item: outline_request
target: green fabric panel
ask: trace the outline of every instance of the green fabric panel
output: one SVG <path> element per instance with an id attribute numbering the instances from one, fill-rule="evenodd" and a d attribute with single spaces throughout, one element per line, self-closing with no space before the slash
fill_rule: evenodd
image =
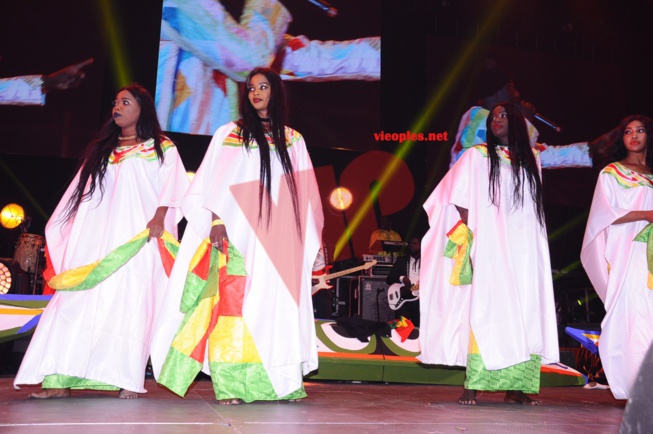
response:
<path id="1" fill-rule="evenodd" d="M 46 376 L 42 384 L 42 388 L 46 389 L 51 388 L 89 389 L 94 390 L 119 391 L 118 387 L 97 381 L 71 376 L 55 374 Z"/>
<path id="2" fill-rule="evenodd" d="M 202 368 L 202 364 L 172 347 L 170 347 L 157 382 L 182 397 L 186 394 L 188 389 Z"/>
<path id="3" fill-rule="evenodd" d="M 459 278 L 461 285 L 468 285 L 472 283 L 473 273 L 473 267 L 470 259 L 470 255 L 473 243 L 473 234 L 471 230 L 468 230 L 467 233 L 468 247 L 465 252 L 465 256 Z"/>
<path id="4" fill-rule="evenodd" d="M 649 274 L 653 274 L 653 238 L 652 233 L 653 223 L 650 223 L 642 229 L 635 238 L 634 241 L 647 242 L 647 265 Z"/>
<path id="5" fill-rule="evenodd" d="M 473 242 L 473 234 L 471 230 L 467 231 L 468 244 L 468 248 L 465 252 L 465 256 L 463 260 L 463 265 L 460 271 L 460 275 L 458 277 L 461 285 L 468 285 L 472 283 L 473 273 L 473 267 L 470 258 L 471 247 Z M 444 255 L 445 257 L 452 258 L 457 251 L 460 246 L 449 239 L 445 248 Z"/>
<path id="6" fill-rule="evenodd" d="M 179 248 L 179 244 L 174 243 L 163 240 L 165 241 L 163 243 L 167 250 L 176 258 Z"/>
<path id="7" fill-rule="evenodd" d="M 192 272 L 189 272 L 187 275 L 180 305 L 180 311 L 183 313 L 188 313 L 192 308 L 196 307 L 198 301 L 204 289 L 206 282 L 201 278 Z"/>
<path id="8" fill-rule="evenodd" d="M 227 265 L 227 274 L 231 276 L 246 276 L 245 262 L 243 257 L 233 244 L 229 242 L 228 251 L 228 255 L 229 259 Z"/>
<path id="9" fill-rule="evenodd" d="M 634 241 L 643 242 L 647 242 L 652 226 L 653 228 L 653 223 L 650 223 L 644 227 L 636 236 L 633 240 Z"/>
<path id="10" fill-rule="evenodd" d="M 450 240 L 448 240 L 445 248 L 444 255 L 445 257 L 452 258 L 458 248 L 458 244 L 457 244 Z"/>
<path id="11" fill-rule="evenodd" d="M 649 273 L 649 274 L 653 274 L 653 240 L 652 231 L 649 230 L 646 242 L 647 242 L 647 265 Z M 652 224 L 650 224 L 646 226 L 650 228 Z"/>
<path id="12" fill-rule="evenodd" d="M 122 245 L 111 252 L 103 259 L 99 263 L 90 273 L 85 280 L 76 287 L 65 289 L 56 289 L 59 291 L 74 291 L 85 290 L 93 288 L 103 281 L 125 264 L 145 245 L 148 239 L 146 235 L 144 237 Z"/>
<path id="13" fill-rule="evenodd" d="M 531 394 L 535 394 L 539 393 L 540 383 L 540 374 L 541 356 L 537 355 L 531 355 L 531 360 L 503 369 L 491 371 L 487 370 L 480 354 L 468 354 L 465 385 L 466 389 L 474 390 L 493 391 L 499 391 L 516 390 Z"/>
<path id="14" fill-rule="evenodd" d="M 209 298 L 214 297 L 217 293 L 219 286 L 219 256 L 220 254 L 217 249 L 211 248 L 210 259 L 210 264 L 208 277 L 200 298 L 201 299 Z"/>
<path id="15" fill-rule="evenodd" d="M 303 386 L 285 397 L 278 397 L 270 381 L 266 371 L 261 363 L 230 363 L 210 362 L 211 377 L 216 398 L 218 400 L 238 398 L 245 402 L 262 401 L 293 399 L 299 399 L 306 396 Z"/>

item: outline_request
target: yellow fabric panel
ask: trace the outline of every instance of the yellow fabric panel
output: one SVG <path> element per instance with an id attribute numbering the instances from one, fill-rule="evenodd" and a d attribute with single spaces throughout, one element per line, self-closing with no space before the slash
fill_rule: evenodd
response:
<path id="1" fill-rule="evenodd" d="M 173 340 L 172 347 L 187 355 L 191 354 L 204 335 L 209 326 L 213 307 L 217 301 L 213 299 L 217 297 L 206 298 L 201 300 L 186 322 Z"/>
<path id="2" fill-rule="evenodd" d="M 215 329 L 209 338 L 209 347 L 213 353 L 210 359 L 215 362 L 232 363 L 261 363 L 255 344 L 249 331 L 242 317 L 225 316 L 221 316 Z"/>

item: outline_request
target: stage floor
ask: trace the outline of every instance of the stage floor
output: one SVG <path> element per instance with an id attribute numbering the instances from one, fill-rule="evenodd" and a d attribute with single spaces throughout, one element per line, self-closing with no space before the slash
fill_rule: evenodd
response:
<path id="1" fill-rule="evenodd" d="M 480 393 L 477 407 L 462 406 L 456 403 L 462 388 L 451 386 L 402 384 L 314 382 L 306 383 L 308 398 L 298 403 L 257 403 L 226 407 L 216 403 L 209 380 L 197 381 L 183 400 L 149 379 L 145 383 L 149 393 L 136 400 L 119 400 L 116 392 L 74 391 L 70 399 L 30 400 L 25 398 L 30 391 L 39 391 L 40 387 L 24 387 L 19 390 L 13 390 L 13 378 L 0 378 L 0 432 L 5 433 L 188 433 L 357 433 L 466 433 L 564 433 L 589 434 L 618 433 L 626 401 L 615 401 L 608 390 L 586 390 L 579 387 L 544 387 L 537 398 L 543 401 L 543 406 L 533 407 L 503 404 L 503 393 Z"/>

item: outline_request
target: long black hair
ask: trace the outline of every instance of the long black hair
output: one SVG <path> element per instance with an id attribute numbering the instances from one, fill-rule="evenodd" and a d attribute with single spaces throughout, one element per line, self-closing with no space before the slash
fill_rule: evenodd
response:
<path id="1" fill-rule="evenodd" d="M 628 116 L 621 121 L 619 127 L 619 137 L 614 144 L 612 148 L 608 163 L 622 160 L 627 157 L 628 152 L 625 146 L 623 138 L 626 127 L 633 121 L 640 121 L 643 125 L 646 132 L 647 148 L 646 165 L 653 173 L 653 121 L 647 116 L 637 114 Z"/>
<path id="2" fill-rule="evenodd" d="M 508 123 L 508 149 L 510 157 L 514 187 L 512 197 L 512 207 L 523 206 L 524 200 L 523 192 L 524 188 L 524 179 L 528 182 L 530 194 L 533 200 L 538 221 L 543 227 L 544 223 L 544 216 L 541 180 L 536 160 L 531 147 L 526 122 L 522 114 L 514 104 L 504 102 L 493 107 L 486 121 L 487 148 L 490 161 L 489 170 L 490 185 L 489 194 L 492 204 L 498 206 L 500 199 L 500 158 L 495 147 L 503 146 L 500 139 L 493 134 L 491 126 L 492 122 L 492 113 L 496 107 L 502 106 L 506 111 Z"/>
<path id="3" fill-rule="evenodd" d="M 259 149 L 261 159 L 260 168 L 259 209 L 259 222 L 262 218 L 263 202 L 264 195 L 267 206 L 266 222 L 269 226 L 271 215 L 271 156 L 266 131 L 271 137 L 277 154 L 281 163 L 292 198 L 296 222 L 301 234 L 301 224 L 297 188 L 294 176 L 292 164 L 287 148 L 285 129 L 287 117 L 285 92 L 281 78 L 276 72 L 268 68 L 256 68 L 249 73 L 246 84 L 240 95 L 239 108 L 241 118 L 238 122 L 240 139 L 248 151 L 250 146 L 254 141 Z M 270 86 L 270 97 L 267 109 L 268 122 L 263 122 L 259 116 L 257 110 L 251 105 L 248 96 L 252 78 L 258 74 L 265 76 Z"/>
<path id="4" fill-rule="evenodd" d="M 90 143 L 80 164 L 81 169 L 78 183 L 67 205 L 64 215 L 65 222 L 74 216 L 82 202 L 91 198 L 99 186 L 101 198 L 104 193 L 104 187 L 103 183 L 109 158 L 114 149 L 119 145 L 118 137 L 122 134 L 122 129 L 115 122 L 111 115 L 103 124 L 95 140 Z M 161 145 L 162 137 L 162 131 L 157 116 L 154 102 L 149 92 L 139 84 L 134 83 L 120 89 L 117 93 L 128 91 L 140 105 L 140 114 L 136 127 L 137 136 L 142 140 L 154 138 L 154 147 L 159 160 L 163 163 L 164 157 Z M 90 179 L 88 190 L 85 188 Z"/>

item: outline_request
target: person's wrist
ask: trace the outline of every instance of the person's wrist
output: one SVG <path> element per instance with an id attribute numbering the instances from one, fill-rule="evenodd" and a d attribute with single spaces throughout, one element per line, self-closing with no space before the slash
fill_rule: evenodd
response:
<path id="1" fill-rule="evenodd" d="M 48 93 L 51 88 L 51 80 L 47 75 L 44 75 L 40 76 L 39 81 L 38 83 L 42 93 L 44 94 Z"/>

